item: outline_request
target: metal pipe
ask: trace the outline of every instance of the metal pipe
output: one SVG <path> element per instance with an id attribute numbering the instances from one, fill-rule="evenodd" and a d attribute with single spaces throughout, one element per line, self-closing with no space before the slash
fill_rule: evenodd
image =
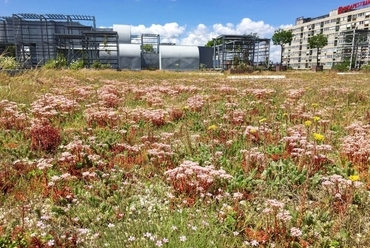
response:
<path id="1" fill-rule="evenodd" d="M 355 32 L 355 28 L 353 31 L 352 46 L 351 54 L 350 59 L 350 61 L 349 72 L 352 68 L 352 62 L 354 50 L 355 37 L 356 33 Z"/>

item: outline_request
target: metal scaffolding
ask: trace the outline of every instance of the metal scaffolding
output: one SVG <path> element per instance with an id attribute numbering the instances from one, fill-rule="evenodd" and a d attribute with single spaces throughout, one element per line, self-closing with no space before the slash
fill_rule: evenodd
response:
<path id="1" fill-rule="evenodd" d="M 21 13 L 23 14 L 14 14 L 10 17 L 0 17 L 0 53 L 13 45 L 16 59 L 23 68 L 33 68 L 44 64 L 49 60 L 55 59 L 61 54 L 65 57 L 68 64 L 79 59 L 83 59 L 87 67 L 91 66 L 94 61 L 99 60 L 100 49 L 107 50 L 118 55 L 111 58 L 109 62 L 113 68 L 119 68 L 118 53 L 118 37 L 117 32 L 111 31 L 100 31 L 96 29 L 95 17 L 91 16 L 81 15 L 45 14 L 41 15 L 39 14 Z"/>
<path id="2" fill-rule="evenodd" d="M 257 66 L 264 65 L 268 68 L 269 63 L 270 39 L 263 39 L 259 38 L 255 35 L 221 35 L 213 39 L 214 43 L 213 47 L 214 51 L 213 65 L 214 69 L 219 69 L 226 70 L 240 66 Z"/>
<path id="3" fill-rule="evenodd" d="M 160 39 L 160 35 L 158 34 L 142 34 L 140 35 L 132 35 L 131 38 L 131 42 L 135 44 L 140 44 L 141 56 L 141 68 L 146 69 L 158 69 L 159 67 L 159 59 Z"/>

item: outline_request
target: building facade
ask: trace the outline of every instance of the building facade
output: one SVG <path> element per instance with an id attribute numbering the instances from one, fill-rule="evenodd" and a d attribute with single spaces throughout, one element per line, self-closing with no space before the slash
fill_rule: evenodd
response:
<path id="1" fill-rule="evenodd" d="M 357 68 L 364 64 L 368 63 L 370 58 L 369 53 L 369 37 L 370 15 L 370 0 L 367 0 L 345 6 L 341 6 L 325 15 L 313 18 L 308 18 L 300 17 L 296 19 L 295 25 L 285 30 L 292 30 L 294 36 L 292 42 L 286 45 L 283 54 L 282 63 L 294 69 L 309 69 L 317 64 L 321 65 L 326 69 L 330 69 L 336 64 L 348 61 L 352 69 Z M 311 49 L 308 44 L 309 39 L 315 34 L 322 34 L 328 37 L 328 45 L 322 48 L 318 55 L 316 48 Z"/>

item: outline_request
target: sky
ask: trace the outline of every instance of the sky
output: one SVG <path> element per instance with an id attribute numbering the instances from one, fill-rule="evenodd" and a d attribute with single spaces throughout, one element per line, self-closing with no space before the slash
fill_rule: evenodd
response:
<path id="1" fill-rule="evenodd" d="M 360 2 L 360 0 L 221 0 L 118 0 L 0 0 L 0 16 L 9 16 L 20 13 L 50 14 L 85 15 L 96 17 L 96 27 L 111 27 L 115 24 L 131 25 L 131 34 L 149 33 L 160 34 L 161 42 L 169 42 L 181 45 L 204 45 L 210 40 L 222 34 L 235 34 L 239 35 L 255 33 L 262 38 L 271 38 L 276 29 L 288 27 L 295 24 L 296 17 L 316 17 L 327 14 L 338 7 Z M 270 56 L 272 61 L 278 62 L 280 58 L 280 47 L 271 46 Z"/>

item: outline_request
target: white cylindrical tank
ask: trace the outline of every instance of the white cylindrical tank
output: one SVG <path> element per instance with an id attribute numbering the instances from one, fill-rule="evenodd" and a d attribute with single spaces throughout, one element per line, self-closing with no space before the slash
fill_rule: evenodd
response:
<path id="1" fill-rule="evenodd" d="M 126 44 L 131 43 L 131 26 L 127 25 L 123 25 L 115 24 L 113 26 L 113 31 L 115 31 L 117 32 L 119 37 L 118 42 L 121 44 Z"/>

